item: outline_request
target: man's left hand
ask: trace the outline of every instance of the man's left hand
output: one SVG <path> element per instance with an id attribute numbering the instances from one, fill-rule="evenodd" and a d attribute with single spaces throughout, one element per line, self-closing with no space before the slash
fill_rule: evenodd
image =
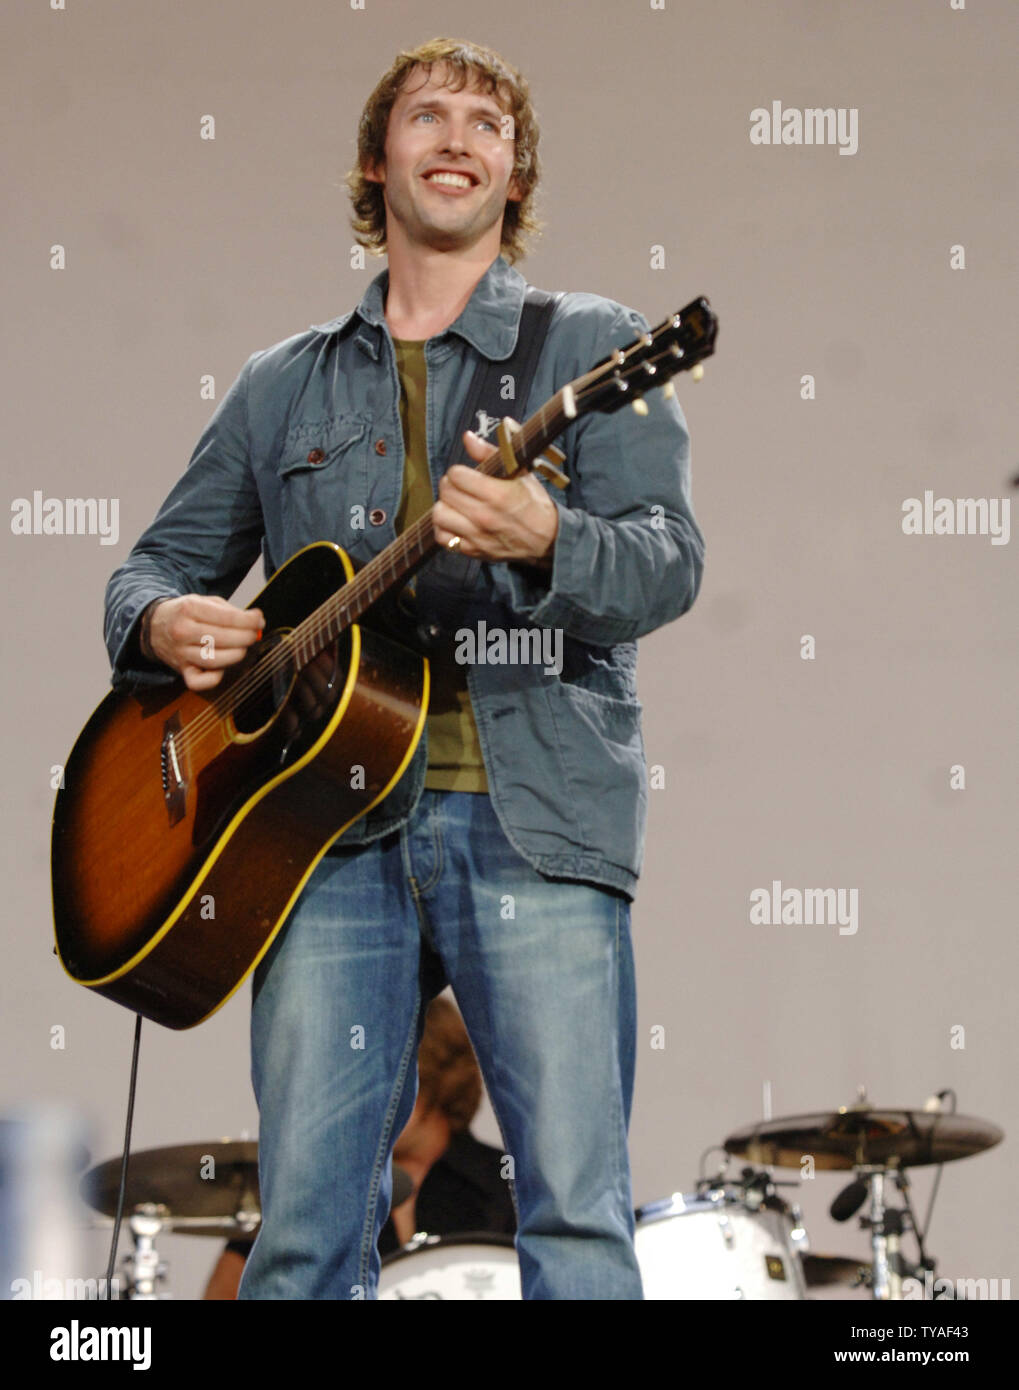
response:
<path id="1" fill-rule="evenodd" d="M 433 515 L 435 534 L 440 545 L 446 547 L 454 536 L 460 536 L 459 554 L 491 561 L 523 560 L 550 568 L 558 526 L 558 508 L 531 473 L 523 473 L 512 479 L 492 478 L 465 465 L 453 465 L 441 479 Z M 463 435 L 466 452 L 479 463 L 498 452 L 470 430 Z"/>

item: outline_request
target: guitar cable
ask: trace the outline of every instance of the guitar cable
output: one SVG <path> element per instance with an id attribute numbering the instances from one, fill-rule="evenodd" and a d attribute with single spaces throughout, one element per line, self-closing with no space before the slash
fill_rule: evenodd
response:
<path id="1" fill-rule="evenodd" d="M 109 1259 L 106 1275 L 105 1298 L 109 1302 L 112 1297 L 111 1293 L 125 1197 L 135 1096 L 142 1021 L 142 1016 L 138 1013 L 136 1017 L 125 1133 L 118 1196 Z"/>

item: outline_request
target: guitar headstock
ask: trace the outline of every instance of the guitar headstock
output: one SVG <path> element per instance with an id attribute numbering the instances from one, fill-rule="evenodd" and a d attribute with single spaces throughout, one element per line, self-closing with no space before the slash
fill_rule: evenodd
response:
<path id="1" fill-rule="evenodd" d="M 671 378 L 681 372 L 698 369 L 703 360 L 714 353 L 719 323 L 706 298 L 700 297 L 664 320 L 647 334 L 642 335 L 627 349 L 618 349 L 571 385 L 578 415 L 591 410 L 611 413 L 630 403 L 640 413 L 646 413 L 647 407 L 642 398 L 651 390 L 666 386 L 666 394 L 671 394 Z M 699 379 L 701 372 L 695 371 L 695 379 Z"/>
<path id="2" fill-rule="evenodd" d="M 702 373 L 701 362 L 714 353 L 719 323 L 706 298 L 699 297 L 641 336 L 628 348 L 620 348 L 563 388 L 522 426 L 506 416 L 499 423 L 497 448 L 477 467 L 492 476 L 512 478 L 522 469 L 533 469 L 560 489 L 569 482 L 560 467 L 566 456 L 550 442 L 570 420 L 591 411 L 611 413 L 630 403 L 638 414 L 647 414 L 646 393 L 663 386 L 667 395 L 672 393 L 671 378 L 681 372 L 693 370 L 697 380 Z"/>

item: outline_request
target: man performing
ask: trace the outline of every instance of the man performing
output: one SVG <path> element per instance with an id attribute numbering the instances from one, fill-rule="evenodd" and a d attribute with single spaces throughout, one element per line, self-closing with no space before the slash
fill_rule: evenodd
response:
<path id="1" fill-rule="evenodd" d="M 640 1299 L 627 1145 L 637 1029 L 629 913 L 642 856 L 648 792 L 635 679 L 636 639 L 685 613 L 699 591 L 704 543 L 690 507 L 688 433 L 677 401 L 651 392 L 643 419 L 630 410 L 576 419 L 560 436 L 570 488 L 560 494 L 530 474 L 495 479 L 459 463 L 458 424 L 478 362 L 515 362 L 527 282 L 512 268 L 534 223 L 538 131 L 526 83 L 497 53 L 470 44 L 437 39 L 398 57 L 369 98 L 359 125 L 357 166 L 349 177 L 358 241 L 389 259 L 354 311 L 253 355 L 215 412 L 182 478 L 107 589 L 106 635 L 117 683 L 135 687 L 180 674 L 192 690 L 211 690 L 258 638 L 264 615 L 227 602 L 262 548 L 268 574 L 306 544 L 332 539 L 362 566 L 432 506 L 444 583 L 419 574 L 414 606 L 400 610 L 408 642 L 427 631 L 435 688 L 424 736 L 396 788 L 340 837 L 319 864 L 253 977 L 252 1076 L 260 1113 L 261 1226 L 238 1293 L 242 1299 L 374 1299 L 379 1271 L 377 1241 L 389 1209 L 392 1147 L 415 1108 L 414 1063 L 428 1001 L 451 983 L 484 1075 L 510 1164 L 524 1299 Z M 532 409 L 649 326 L 641 315 L 594 294 L 568 293 L 556 303 L 527 398 Z M 533 628 L 555 638 L 556 662 L 462 664 L 455 634 L 483 622 L 488 635 Z M 506 413 L 526 418 L 511 372 L 504 378 Z M 469 432 L 462 444 L 477 463 L 493 448 Z"/>

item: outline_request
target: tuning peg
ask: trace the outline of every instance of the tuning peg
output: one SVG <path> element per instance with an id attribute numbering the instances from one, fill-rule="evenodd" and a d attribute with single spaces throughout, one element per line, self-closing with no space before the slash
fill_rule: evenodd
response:
<path id="1" fill-rule="evenodd" d="M 691 376 L 694 382 L 698 382 L 702 380 L 704 375 L 704 369 L 702 364 L 699 363 L 691 369 Z"/>
<path id="2" fill-rule="evenodd" d="M 632 408 L 636 414 L 643 417 L 648 415 L 648 406 L 644 398 L 638 397 L 631 402 Z"/>
<path id="3" fill-rule="evenodd" d="M 672 399 L 675 394 L 674 384 L 671 380 L 666 383 L 662 389 L 662 394 L 665 399 Z"/>

